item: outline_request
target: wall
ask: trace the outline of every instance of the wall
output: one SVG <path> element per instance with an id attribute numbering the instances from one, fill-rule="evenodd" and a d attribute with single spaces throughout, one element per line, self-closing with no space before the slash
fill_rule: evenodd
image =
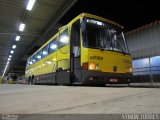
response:
<path id="1" fill-rule="evenodd" d="M 126 40 L 128 44 L 130 52 L 133 58 L 133 73 L 134 77 L 133 82 L 139 83 L 144 82 L 160 82 L 160 21 L 157 21 L 152 23 L 141 27 L 129 32 L 125 34 L 126 36 Z"/>

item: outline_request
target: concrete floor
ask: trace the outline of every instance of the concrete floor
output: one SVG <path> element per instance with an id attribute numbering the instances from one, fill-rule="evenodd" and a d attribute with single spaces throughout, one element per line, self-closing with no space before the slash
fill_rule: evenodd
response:
<path id="1" fill-rule="evenodd" d="M 119 114 L 128 113 L 160 113 L 160 88 L 149 88 L 115 87 L 95 87 L 73 86 L 50 86 L 42 85 L 44 86 L 36 85 L 30 85 L 10 84 L 12 85 L 6 84 L 0 84 L 0 113 L 24 114 L 28 114 L 32 113 L 41 114 L 41 113 L 48 114 L 58 113 L 67 114 L 80 114 L 106 114 L 121 113 Z"/>

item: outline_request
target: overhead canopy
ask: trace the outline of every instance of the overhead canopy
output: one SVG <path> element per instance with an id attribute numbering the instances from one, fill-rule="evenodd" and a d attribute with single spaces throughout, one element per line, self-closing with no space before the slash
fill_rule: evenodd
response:
<path id="1" fill-rule="evenodd" d="M 12 72 L 24 73 L 26 61 L 28 57 L 44 43 L 47 41 L 50 36 L 54 34 L 57 30 L 57 28 L 61 26 L 58 22 L 62 17 L 77 1 L 78 0 L 36 0 L 36 1 L 31 11 L 26 10 L 26 5 L 27 7 L 28 0 L 0 0 L 0 76 L 3 75 L 9 56 L 10 55 L 11 55 L 10 51 L 12 50 L 12 46 L 16 44 L 16 48 L 13 53 L 7 69 L 5 73 Z M 19 30 L 19 26 L 22 21 L 25 25 L 24 31 L 20 32 Z M 16 36 L 20 36 L 20 41 L 15 41 Z"/>

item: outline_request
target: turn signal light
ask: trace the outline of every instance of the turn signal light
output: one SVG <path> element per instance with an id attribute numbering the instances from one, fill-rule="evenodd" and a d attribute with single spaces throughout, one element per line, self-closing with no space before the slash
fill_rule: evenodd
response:
<path id="1" fill-rule="evenodd" d="M 96 66 L 94 63 L 89 63 L 89 70 L 95 70 Z"/>
<path id="2" fill-rule="evenodd" d="M 87 63 L 83 63 L 82 65 L 82 69 L 85 70 L 100 70 L 100 68 L 99 64 L 91 63 L 85 62 Z"/>
<path id="3" fill-rule="evenodd" d="M 87 62 L 82 64 L 82 69 L 84 70 L 88 70 L 88 63 Z"/>

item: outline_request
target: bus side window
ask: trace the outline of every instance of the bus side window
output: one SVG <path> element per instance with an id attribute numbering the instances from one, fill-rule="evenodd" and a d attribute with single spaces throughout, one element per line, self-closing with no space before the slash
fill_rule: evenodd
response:
<path id="1" fill-rule="evenodd" d="M 80 54 L 80 20 L 76 21 L 72 26 L 71 33 L 71 39 L 73 47 L 73 50 L 72 50 L 74 54 L 74 57 L 78 57 Z"/>
<path id="2" fill-rule="evenodd" d="M 48 45 L 44 47 L 42 51 L 42 58 L 46 57 L 48 54 Z"/>
<path id="3" fill-rule="evenodd" d="M 34 64 L 36 61 L 36 55 L 34 55 L 32 61 Z"/>
<path id="4" fill-rule="evenodd" d="M 49 47 L 49 54 L 50 54 L 55 51 L 57 50 L 57 43 L 58 45 L 57 41 L 57 37 L 55 38 L 54 39 L 54 40 L 50 42 Z"/>
<path id="5" fill-rule="evenodd" d="M 38 52 L 36 56 L 36 60 L 39 61 L 41 59 L 42 55 L 42 50 Z"/>
<path id="6" fill-rule="evenodd" d="M 31 57 L 29 61 L 29 65 L 32 65 L 33 64 L 32 59 L 34 57 Z"/>
<path id="7" fill-rule="evenodd" d="M 60 48 L 68 44 L 69 41 L 68 36 L 68 29 L 64 30 L 61 34 L 60 32 L 59 41 L 58 48 Z"/>

